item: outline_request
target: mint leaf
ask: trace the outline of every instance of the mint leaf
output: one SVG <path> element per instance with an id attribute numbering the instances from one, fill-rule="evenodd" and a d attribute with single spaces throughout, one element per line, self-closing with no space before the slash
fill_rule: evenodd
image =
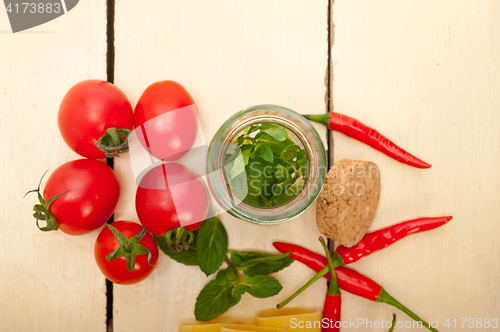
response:
<path id="1" fill-rule="evenodd" d="M 239 303 L 241 300 L 242 295 L 245 293 L 248 288 L 248 286 L 244 286 L 245 288 L 242 287 L 242 285 L 237 285 L 232 288 L 232 294 L 231 292 L 232 297 L 232 301 L 229 304 L 231 307 Z"/>
<path id="2" fill-rule="evenodd" d="M 275 195 L 272 200 L 276 205 L 280 205 L 285 203 L 289 201 L 294 197 L 297 196 L 304 185 L 305 181 L 301 179 L 303 178 L 299 178 L 293 185 L 287 184 L 283 187 L 280 187 L 282 184 L 280 184 L 274 187 L 273 191 Z M 284 188 L 286 189 L 283 193 L 282 189 Z M 283 184 L 285 184 L 286 180 L 285 182 Z"/>
<path id="3" fill-rule="evenodd" d="M 292 195 L 297 195 L 300 191 L 302 188 L 304 184 L 304 181 L 297 180 L 292 186 L 290 186 L 287 190 L 287 194 Z"/>
<path id="4" fill-rule="evenodd" d="M 302 150 L 297 153 L 297 161 L 296 161 L 298 168 L 306 167 L 307 165 L 307 152 L 304 150 Z"/>
<path id="5" fill-rule="evenodd" d="M 290 175 L 286 167 L 280 164 L 278 164 L 276 168 L 275 176 L 278 182 L 283 182 L 290 178 Z"/>
<path id="6" fill-rule="evenodd" d="M 236 277 L 235 272 L 233 267 L 228 267 L 227 269 L 219 271 L 217 274 L 216 279 L 217 283 L 221 286 L 226 286 L 232 284 L 236 281 Z"/>
<path id="7" fill-rule="evenodd" d="M 283 141 L 279 141 L 270 135 L 266 133 L 261 131 L 255 137 L 259 142 L 263 143 L 268 144 L 272 151 L 275 155 L 280 156 L 283 151 L 290 145 L 296 144 L 290 139 L 286 139 Z"/>
<path id="8" fill-rule="evenodd" d="M 164 237 L 153 235 L 157 244 L 162 251 L 171 258 L 180 263 L 190 266 L 198 266 L 197 260 L 196 243 L 197 232 L 193 232 L 195 237 L 192 244 L 188 250 L 184 250 L 178 253 L 173 251 L 169 249 L 166 241 Z"/>
<path id="9" fill-rule="evenodd" d="M 207 321 L 215 318 L 227 311 L 230 308 L 230 304 L 233 300 L 232 291 L 232 287 L 224 287 L 217 284 L 217 280 L 212 280 L 204 287 L 196 299 L 195 310 L 195 318 L 199 321 Z"/>
<path id="10" fill-rule="evenodd" d="M 229 174 L 229 179 L 233 179 L 240 174 L 244 172 L 245 168 L 245 165 L 242 153 L 240 151 L 237 156 L 234 160 L 232 164 L 227 164 L 224 166 L 227 173 L 228 172 Z"/>
<path id="11" fill-rule="evenodd" d="M 259 129 L 259 126 L 255 124 L 253 125 L 251 125 L 251 126 L 244 129 L 244 133 L 247 135 L 249 135 L 253 132 Z"/>
<path id="12" fill-rule="evenodd" d="M 231 155 L 233 155 L 239 147 L 238 145 L 232 142 L 232 143 L 229 144 L 227 150 L 226 149 L 226 154 Z"/>
<path id="13" fill-rule="evenodd" d="M 237 197 L 240 200 L 244 200 L 246 196 L 247 198 L 248 191 L 247 178 L 245 173 L 242 173 L 232 179 L 228 179 L 230 192 L 233 196 Z"/>
<path id="14" fill-rule="evenodd" d="M 274 156 L 272 151 L 268 144 L 262 144 L 259 149 L 258 152 L 259 152 L 259 156 L 266 161 L 273 163 L 274 161 Z"/>
<path id="15" fill-rule="evenodd" d="M 273 126 L 269 127 L 269 125 L 267 129 L 260 130 L 262 131 L 260 132 L 264 132 L 271 136 L 278 141 L 284 141 L 287 137 L 287 132 L 285 128 L 281 126 Z"/>
<path id="16" fill-rule="evenodd" d="M 254 158 L 254 153 L 250 152 L 252 151 L 252 146 L 250 145 L 244 145 L 242 148 L 242 156 L 244 164 L 245 167 L 248 164 L 249 160 L 250 157 Z"/>
<path id="17" fill-rule="evenodd" d="M 248 194 L 244 201 L 248 204 L 252 204 L 248 201 L 255 200 L 263 200 L 261 204 L 265 204 L 266 200 L 272 196 L 272 187 L 275 182 L 274 176 L 270 172 L 273 168 L 271 164 L 261 158 L 256 158 L 252 159 L 246 167 L 246 173 L 247 186 Z"/>
<path id="18" fill-rule="evenodd" d="M 226 256 L 228 243 L 227 233 L 223 225 L 216 216 L 205 221 L 198 232 L 198 237 L 196 242 L 197 252 L 197 262 L 203 272 L 208 276 L 216 272 L 222 264 Z"/>
<path id="19" fill-rule="evenodd" d="M 270 276 L 266 275 L 257 275 L 250 278 L 245 279 L 242 283 L 250 288 L 246 291 L 253 296 L 259 298 L 265 298 L 273 296 L 279 293 L 283 287 L 276 279 Z"/>
<path id="20" fill-rule="evenodd" d="M 261 252 L 253 251 L 237 251 L 233 250 L 231 253 L 231 262 L 238 267 L 241 267 L 242 263 L 248 260 L 265 257 L 272 256 L 271 254 Z"/>
<path id="21" fill-rule="evenodd" d="M 249 286 L 242 284 L 236 284 L 234 288 L 239 292 L 242 294 L 243 294 L 248 290 Z"/>
<path id="22" fill-rule="evenodd" d="M 287 193 L 288 188 L 291 186 L 294 179 L 290 177 L 285 181 L 281 183 L 274 186 L 273 189 L 273 194 L 276 196 L 274 197 L 280 196 Z M 289 198 L 293 197 L 295 195 L 291 195 Z"/>
<path id="23" fill-rule="evenodd" d="M 280 154 L 280 158 L 284 160 L 285 161 L 292 160 L 296 157 L 298 152 L 302 150 L 301 149 L 298 145 L 294 144 L 286 147 L 286 149 Z"/>
<path id="24" fill-rule="evenodd" d="M 290 265 L 294 260 L 289 257 L 291 253 L 286 253 L 281 255 L 274 255 L 248 260 L 241 263 L 241 269 L 246 276 L 252 277 L 258 275 L 266 275 L 272 273 L 277 272 Z"/>

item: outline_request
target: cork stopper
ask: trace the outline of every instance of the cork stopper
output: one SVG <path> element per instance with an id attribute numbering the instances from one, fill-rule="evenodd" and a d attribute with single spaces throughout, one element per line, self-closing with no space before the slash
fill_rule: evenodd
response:
<path id="1" fill-rule="evenodd" d="M 343 159 L 337 162 L 328 172 L 324 187 L 317 200 L 316 220 L 319 231 L 327 237 L 347 247 L 351 247 L 357 244 L 367 232 L 377 210 L 381 187 L 381 182 L 379 168 L 372 162 Z"/>

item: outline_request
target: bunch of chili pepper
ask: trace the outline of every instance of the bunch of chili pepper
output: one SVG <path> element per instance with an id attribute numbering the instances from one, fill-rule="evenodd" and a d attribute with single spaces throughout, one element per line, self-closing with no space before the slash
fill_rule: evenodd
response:
<path id="1" fill-rule="evenodd" d="M 334 112 L 317 115 L 304 115 L 308 119 L 323 124 L 332 130 L 338 131 L 346 135 L 364 143 L 379 151 L 400 162 L 414 167 L 424 169 L 432 166 L 409 153 L 381 134 L 376 130 L 355 119 L 335 112 Z"/>
<path id="2" fill-rule="evenodd" d="M 370 300 L 389 304 L 399 309 L 432 331 L 437 332 L 436 330 L 386 292 L 384 288 L 369 278 L 357 272 L 341 265 L 349 264 L 380 250 L 409 235 L 437 228 L 447 223 L 452 216 L 432 218 L 421 218 L 400 223 L 384 229 L 367 234 L 363 238 L 358 244 L 350 248 L 339 246 L 335 251 L 332 261 L 333 268 L 328 266 L 328 258 L 301 247 L 293 244 L 278 242 L 273 243 L 276 249 L 283 253 L 291 252 L 290 257 L 304 264 L 318 273 L 300 289 L 276 307 L 281 308 L 317 280 L 323 277 L 332 281 L 332 273 L 338 282 L 338 287 L 348 292 Z"/>

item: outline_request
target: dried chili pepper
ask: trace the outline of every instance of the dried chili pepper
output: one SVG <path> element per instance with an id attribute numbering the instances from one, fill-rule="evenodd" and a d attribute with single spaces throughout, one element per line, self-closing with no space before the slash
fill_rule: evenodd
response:
<path id="1" fill-rule="evenodd" d="M 318 115 L 304 115 L 308 119 L 323 124 L 332 130 L 338 131 L 346 135 L 364 143 L 379 151 L 400 162 L 414 167 L 424 169 L 432 166 L 409 153 L 384 136 L 374 129 L 353 118 L 337 113 L 332 112 Z"/>
<path id="2" fill-rule="evenodd" d="M 411 220 L 394 225 L 365 235 L 361 241 L 356 245 L 350 248 L 342 246 L 337 247 L 335 251 L 340 255 L 344 264 L 348 264 L 353 263 L 364 257 L 368 256 L 372 253 L 382 249 L 409 235 L 434 229 L 443 225 L 452 219 L 452 216 L 445 216 L 447 217 L 422 218 Z"/>
<path id="3" fill-rule="evenodd" d="M 322 332 L 336 332 L 340 331 L 341 303 L 341 295 L 335 271 L 335 267 L 331 256 L 328 248 L 323 238 L 319 237 L 320 241 L 324 249 L 327 258 L 328 264 L 329 269 L 331 273 L 331 279 L 329 287 L 325 298 L 325 302 L 323 310 L 323 318 L 322 322 L 325 322 L 326 318 L 327 327 L 323 327 Z"/>
<path id="4" fill-rule="evenodd" d="M 339 287 L 348 292 L 365 298 L 373 301 L 386 303 L 399 309 L 415 320 L 422 322 L 422 325 L 434 332 L 438 331 L 431 327 L 424 321 L 411 311 L 395 299 L 389 294 L 377 283 L 365 276 L 355 271 L 343 266 L 337 266 L 335 269 Z M 331 281 L 331 273 L 329 273 L 328 260 L 324 257 L 301 247 L 297 246 L 300 250 L 300 254 L 295 256 L 292 251 L 291 257 L 306 265 L 318 273 L 311 281 L 324 277 Z M 295 297 L 308 287 L 301 287 L 300 292 L 296 292 Z M 280 251 L 280 246 L 274 246 Z"/>

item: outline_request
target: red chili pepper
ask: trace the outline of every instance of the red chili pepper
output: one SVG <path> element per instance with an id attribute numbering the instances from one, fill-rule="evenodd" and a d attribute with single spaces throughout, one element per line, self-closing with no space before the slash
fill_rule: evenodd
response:
<path id="1" fill-rule="evenodd" d="M 334 331 L 336 332 L 340 331 L 340 326 L 341 322 L 340 318 L 341 314 L 341 304 L 342 300 L 340 295 L 336 296 L 330 295 L 327 294 L 325 300 L 322 319 L 323 317 L 322 323 L 326 323 L 327 327 L 323 327 L 321 331 L 326 332 Z"/>
<path id="2" fill-rule="evenodd" d="M 453 218 L 451 216 L 445 216 L 445 217 L 425 218 L 416 219 L 404 222 L 385 228 L 381 230 L 366 234 L 358 244 L 350 248 L 339 246 L 336 250 L 337 255 L 332 256 L 336 267 L 341 265 L 353 263 L 364 257 L 387 247 L 397 241 L 407 236 L 425 231 L 434 229 L 443 225 Z M 325 261 L 325 257 L 293 244 L 281 242 L 274 242 L 273 244 L 276 249 L 283 253 L 292 252 L 290 257 L 294 259 L 302 262 L 311 268 L 316 270 L 318 265 L 323 265 Z"/>
<path id="3" fill-rule="evenodd" d="M 281 242 L 273 242 L 273 246 L 279 251 L 283 253 L 291 252 L 290 257 L 304 264 L 310 268 L 317 272 L 321 271 L 326 265 L 327 261 L 325 257 L 300 246 L 293 244 Z M 335 254 L 332 259 L 333 259 L 335 267 L 339 266 L 344 264 L 339 255 Z M 325 277 L 329 280 L 332 278 L 329 271 Z"/>
<path id="4" fill-rule="evenodd" d="M 365 276 L 355 271 L 343 266 L 338 266 L 335 269 L 339 287 L 348 292 L 365 298 L 369 300 L 386 303 L 399 309 L 405 313 L 416 321 L 421 321 L 423 326 L 434 332 L 438 332 L 419 317 L 395 299 L 389 294 L 377 283 Z M 331 274 L 325 272 L 329 270 L 327 266 L 328 262 L 327 258 L 321 256 L 302 247 L 296 246 L 301 253 L 295 256 L 292 250 L 291 257 L 311 268 L 318 273 L 316 276 L 321 275 L 331 281 Z M 284 246 L 277 246 L 274 244 L 277 249 L 284 253 L 289 252 L 279 250 Z M 304 287 L 299 291 L 304 291 Z"/>
<path id="5" fill-rule="evenodd" d="M 375 301 L 381 289 L 379 285 L 372 281 L 361 278 L 356 279 L 354 274 L 362 275 L 355 271 L 339 266 L 338 263 L 334 263 L 336 271 L 339 287 L 353 294 Z M 300 246 L 292 244 L 279 242 L 274 242 L 273 245 L 279 251 L 283 253 L 291 252 L 290 257 L 304 264 L 313 270 L 318 273 L 324 269 L 328 262 L 325 257 Z M 331 273 L 329 272 L 323 276 L 330 281 L 331 279 Z"/>
<path id="6" fill-rule="evenodd" d="M 340 332 L 341 304 L 341 295 L 335 271 L 335 267 L 331 256 L 328 248 L 323 238 L 319 237 L 320 241 L 324 249 L 325 253 L 327 259 L 328 267 L 331 273 L 331 281 L 325 298 L 325 302 L 323 312 L 323 318 L 322 322 L 325 322 L 326 318 L 327 327 L 323 327 L 322 330 L 324 332 Z"/>
<path id="7" fill-rule="evenodd" d="M 348 268 L 346 267 L 340 266 L 335 268 L 339 286 L 340 288 L 348 292 L 367 299 L 369 300 L 376 301 L 378 298 L 382 290 L 381 286 L 372 280 L 368 278 L 354 270 Z M 328 280 L 331 275 L 324 275 Z"/>
<path id="8" fill-rule="evenodd" d="M 447 217 L 425 218 L 420 218 L 400 223 L 365 235 L 361 241 L 356 245 L 350 248 L 340 246 L 335 250 L 340 256 L 345 264 L 353 263 L 364 257 L 368 256 L 372 253 L 382 249 L 409 235 L 434 229 L 443 225 L 452 219 L 452 216 L 445 216 Z"/>
<path id="9" fill-rule="evenodd" d="M 384 136 L 374 129 L 369 127 L 355 119 L 338 113 L 332 112 L 318 115 L 304 115 L 308 119 L 323 124 L 333 130 L 338 131 L 346 135 L 364 143 L 398 161 L 405 164 L 418 168 L 429 168 L 432 166 L 409 153 Z"/>

